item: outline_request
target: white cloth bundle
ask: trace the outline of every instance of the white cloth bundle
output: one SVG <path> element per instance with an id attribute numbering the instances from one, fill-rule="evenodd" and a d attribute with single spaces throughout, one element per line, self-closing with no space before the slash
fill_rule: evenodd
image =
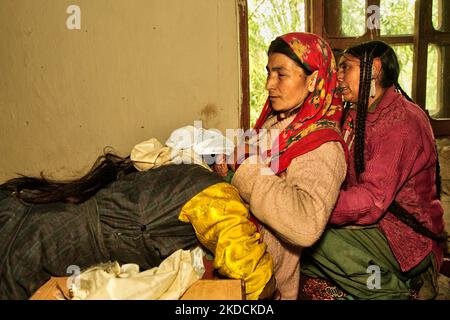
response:
<path id="1" fill-rule="evenodd" d="M 73 299 L 78 300 L 82 299 L 91 300 L 123 300 L 128 299 L 167 300 L 174 300 L 179 299 L 190 286 L 202 277 L 205 271 L 203 263 L 203 258 L 204 252 L 199 246 L 192 250 L 178 250 L 168 257 L 158 266 L 140 273 L 138 264 L 125 264 L 121 266 L 116 262 L 111 262 L 90 268 L 77 276 L 72 276 L 69 280 L 68 286 L 71 290 L 73 294 Z"/>

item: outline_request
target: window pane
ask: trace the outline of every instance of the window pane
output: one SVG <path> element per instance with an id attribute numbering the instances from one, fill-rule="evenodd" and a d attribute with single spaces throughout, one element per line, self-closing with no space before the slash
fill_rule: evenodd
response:
<path id="1" fill-rule="evenodd" d="M 434 28 L 439 31 L 446 32 L 450 32 L 450 23 L 449 19 L 450 15 L 450 1 L 446 0 L 433 0 L 432 15 L 432 19 Z"/>
<path id="2" fill-rule="evenodd" d="M 432 20 L 433 26 L 436 30 L 440 30 L 442 21 L 442 1 L 440 0 L 433 0 L 432 9 Z"/>
<path id="3" fill-rule="evenodd" d="M 415 9 L 414 0 L 381 0 L 380 4 L 381 28 L 381 35 L 400 35 L 413 34 L 414 30 L 414 15 Z"/>
<path id="4" fill-rule="evenodd" d="M 407 94 L 411 97 L 412 83 L 413 59 L 413 45 L 391 45 L 397 56 L 399 62 L 400 68 L 399 81 L 398 81 L 400 85 Z"/>
<path id="5" fill-rule="evenodd" d="M 436 116 L 439 110 L 437 102 L 438 96 L 438 90 L 437 75 L 439 74 L 438 61 L 438 48 L 434 45 L 429 45 L 428 48 L 427 73 L 426 103 L 426 109 L 428 110 L 431 117 Z"/>
<path id="6" fill-rule="evenodd" d="M 248 0 L 248 15 L 249 55 L 250 89 L 250 125 L 253 126 L 264 104 L 267 97 L 267 93 L 265 89 L 266 73 L 265 67 L 267 63 L 267 50 L 270 43 L 275 37 L 289 32 L 300 31 L 305 31 L 305 11 L 304 0 Z"/>
<path id="7" fill-rule="evenodd" d="M 429 45 L 428 49 L 427 74 L 426 106 L 427 109 L 433 118 L 450 118 L 450 45 Z"/>
<path id="8" fill-rule="evenodd" d="M 366 17 L 365 12 L 366 0 L 342 0 L 342 35 L 347 36 L 360 36 L 365 33 L 365 29 Z"/>

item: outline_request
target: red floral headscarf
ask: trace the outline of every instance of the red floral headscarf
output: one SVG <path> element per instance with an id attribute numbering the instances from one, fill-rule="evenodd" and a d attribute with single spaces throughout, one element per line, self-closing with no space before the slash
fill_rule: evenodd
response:
<path id="1" fill-rule="evenodd" d="M 335 61 L 332 51 L 327 43 L 320 37 L 311 33 L 290 33 L 279 37 L 287 43 L 306 68 L 312 72 L 318 70 L 317 78 L 314 91 L 306 99 L 292 122 L 282 131 L 272 147 L 272 151 L 278 149 L 278 154 L 271 154 L 270 150 L 266 156 L 271 156 L 271 167 L 277 174 L 285 170 L 289 165 L 292 159 L 317 148 L 324 143 L 330 141 L 340 141 L 346 153 L 347 148 L 341 136 L 339 124 L 342 113 L 342 101 L 336 90 L 336 78 L 337 78 Z M 260 129 L 273 110 L 268 98 L 264 107 L 255 125 L 254 129 Z"/>

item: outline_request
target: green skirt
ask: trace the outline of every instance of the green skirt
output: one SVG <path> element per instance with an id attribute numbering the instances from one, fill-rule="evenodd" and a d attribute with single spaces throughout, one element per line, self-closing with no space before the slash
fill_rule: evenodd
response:
<path id="1" fill-rule="evenodd" d="M 387 300 L 410 299 L 410 289 L 419 290 L 418 299 L 433 299 L 437 294 L 437 276 L 435 259 L 431 252 L 421 263 L 406 273 L 401 271 L 398 263 L 395 258 L 383 233 L 375 226 L 358 228 L 331 228 L 326 230 L 320 240 L 312 247 L 304 249 L 302 255 L 301 271 L 303 275 L 315 278 L 321 278 L 333 282 L 348 294 L 347 299 L 380 299 Z"/>

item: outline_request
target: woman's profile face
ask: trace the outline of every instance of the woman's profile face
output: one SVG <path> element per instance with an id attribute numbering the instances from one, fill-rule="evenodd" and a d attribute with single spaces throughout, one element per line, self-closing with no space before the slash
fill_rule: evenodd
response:
<path id="1" fill-rule="evenodd" d="M 341 91 L 343 97 L 345 101 L 352 103 L 357 103 L 358 101 L 359 88 L 360 72 L 360 61 L 359 59 L 348 54 L 344 54 L 340 59 L 338 66 L 337 80 L 337 84 Z"/>
<path id="2" fill-rule="evenodd" d="M 268 60 L 266 88 L 268 92 L 272 108 L 276 111 L 283 112 L 288 111 L 298 106 L 305 100 L 308 95 L 308 78 L 302 68 L 297 65 L 294 61 L 285 55 L 280 53 L 271 53 Z"/>

